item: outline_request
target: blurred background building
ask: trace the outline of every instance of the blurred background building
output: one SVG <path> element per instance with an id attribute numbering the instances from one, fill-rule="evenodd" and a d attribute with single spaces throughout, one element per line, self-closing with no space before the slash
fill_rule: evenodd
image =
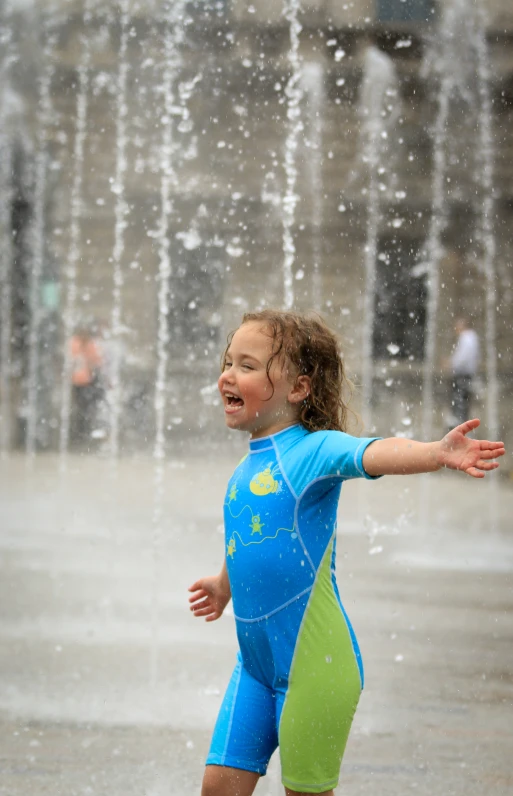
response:
<path id="1" fill-rule="evenodd" d="M 66 449 L 72 443 L 71 336 L 86 327 L 102 347 L 104 396 L 91 430 L 92 445 L 106 446 L 113 454 L 155 444 L 161 454 L 183 439 L 213 438 L 224 428 L 214 389 L 223 342 L 245 310 L 266 305 L 318 310 L 340 335 L 349 373 L 358 386 L 355 402 L 368 430 L 421 437 L 441 434 L 450 420 L 450 375 L 444 365 L 455 343 L 454 320 L 464 315 L 480 335 L 482 354 L 474 408 L 484 421 L 483 433 L 513 441 L 512 407 L 513 365 L 513 242 L 513 7 L 510 0 L 252 0 L 118 0 L 40 0 L 34 3 L 3 0 L 1 23 L 0 231 L 1 235 L 0 393 L 2 449 Z"/>

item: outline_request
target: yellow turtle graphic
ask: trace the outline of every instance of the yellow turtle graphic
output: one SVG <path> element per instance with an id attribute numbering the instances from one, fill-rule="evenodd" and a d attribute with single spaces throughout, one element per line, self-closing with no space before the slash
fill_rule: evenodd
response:
<path id="1" fill-rule="evenodd" d="M 227 555 L 233 558 L 233 555 L 236 550 L 235 538 L 232 536 L 229 541 L 227 549 Z"/>

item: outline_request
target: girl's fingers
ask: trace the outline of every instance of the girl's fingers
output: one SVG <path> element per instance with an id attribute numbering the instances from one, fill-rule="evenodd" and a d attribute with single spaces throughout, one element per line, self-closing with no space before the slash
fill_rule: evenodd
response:
<path id="1" fill-rule="evenodd" d="M 495 469 L 500 465 L 496 462 L 492 462 L 481 460 L 476 463 L 475 467 L 481 470 L 491 470 Z"/>
<path id="2" fill-rule="evenodd" d="M 201 578 L 196 581 L 190 586 L 188 587 L 188 591 L 192 592 L 195 591 L 203 591 L 207 590 L 210 586 L 212 578 Z"/>
<path id="3" fill-rule="evenodd" d="M 466 434 L 476 429 L 480 424 L 480 420 L 476 418 L 469 420 L 462 424 L 456 427 L 457 430 L 464 434 Z"/>
<path id="4" fill-rule="evenodd" d="M 206 608 L 211 605 L 208 600 L 203 600 L 202 602 L 191 605 L 191 606 L 190 610 L 195 614 L 202 610 L 202 609 Z"/>
<path id="5" fill-rule="evenodd" d="M 195 616 L 199 616 L 199 617 L 212 615 L 214 611 L 211 605 L 200 610 L 195 610 L 194 612 Z"/>
<path id="6" fill-rule="evenodd" d="M 198 590 L 196 593 L 192 594 L 189 598 L 189 602 L 192 603 L 197 601 L 203 598 L 207 597 L 207 593 L 203 590 Z"/>
<path id="7" fill-rule="evenodd" d="M 199 610 L 203 609 L 211 604 L 210 603 L 208 599 L 208 598 L 205 599 L 197 602 L 192 605 L 191 606 L 190 610 L 194 611 L 195 613 Z"/>
<path id="8" fill-rule="evenodd" d="M 475 465 L 468 468 L 465 471 L 467 474 L 473 477 L 482 478 L 486 475 L 484 471 L 491 471 L 496 469 L 500 465 L 496 462 L 490 462 L 482 460 L 479 460 Z"/>
<path id="9" fill-rule="evenodd" d="M 503 454 L 500 449 L 496 450 L 482 450 L 480 453 L 483 458 L 494 458 L 503 455 Z"/>

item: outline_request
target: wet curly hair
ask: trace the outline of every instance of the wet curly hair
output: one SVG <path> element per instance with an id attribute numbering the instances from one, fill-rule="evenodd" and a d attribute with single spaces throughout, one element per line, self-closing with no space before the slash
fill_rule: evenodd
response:
<path id="1" fill-rule="evenodd" d="M 346 375 L 343 361 L 340 354 L 337 338 L 321 317 L 315 314 L 302 314 L 286 311 L 265 309 L 260 311 L 245 313 L 242 318 L 241 325 L 250 322 L 259 322 L 265 327 L 272 341 L 272 354 L 267 364 L 267 375 L 271 384 L 270 371 L 273 361 L 279 359 L 290 364 L 296 377 L 304 375 L 309 377 L 311 386 L 309 395 L 299 406 L 299 421 L 308 431 L 332 430 L 347 431 L 350 418 L 357 419 L 357 415 L 349 407 L 348 403 L 353 391 L 353 385 Z M 236 329 L 229 334 L 226 347 L 221 359 L 221 367 L 224 369 L 228 348 Z"/>

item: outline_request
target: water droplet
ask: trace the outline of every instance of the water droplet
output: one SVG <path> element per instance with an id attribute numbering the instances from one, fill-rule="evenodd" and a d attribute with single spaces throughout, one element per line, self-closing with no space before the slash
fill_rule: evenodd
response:
<path id="1" fill-rule="evenodd" d="M 228 255 L 234 258 L 241 257 L 245 250 L 242 247 L 234 245 L 235 244 L 231 243 L 226 246 L 226 251 Z"/>
<path id="2" fill-rule="evenodd" d="M 201 237 L 196 229 L 193 228 L 188 230 L 176 233 L 176 238 L 182 241 L 183 245 L 186 250 L 191 251 L 197 248 L 201 245 L 202 241 Z"/>

